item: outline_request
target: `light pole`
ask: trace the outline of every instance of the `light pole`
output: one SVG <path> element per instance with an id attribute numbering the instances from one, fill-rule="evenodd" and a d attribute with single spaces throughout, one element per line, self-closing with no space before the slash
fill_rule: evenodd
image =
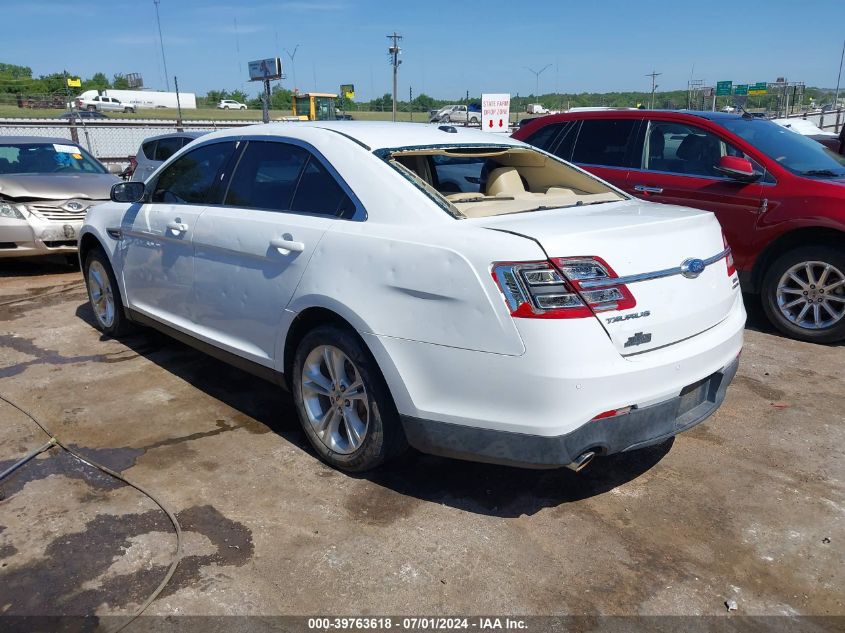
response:
<path id="1" fill-rule="evenodd" d="M 153 0 L 155 8 L 159 36 L 165 77 L 167 90 L 169 93 L 169 77 L 167 68 L 165 55 L 160 21 L 159 8 L 160 0 Z"/>
<path id="2" fill-rule="evenodd" d="M 835 96 L 834 103 L 834 107 L 837 111 L 839 109 L 838 100 L 839 96 L 841 75 L 842 74 L 843 60 L 845 60 L 845 41 L 843 41 L 843 49 L 840 61 L 839 73 L 838 75 Z"/>
<path id="3" fill-rule="evenodd" d="M 298 50 L 299 44 L 296 44 L 292 52 L 287 49 L 284 49 L 286 53 L 290 58 L 291 60 L 294 88 L 295 89 L 297 88 L 297 84 L 295 68 L 295 56 Z"/>
<path id="4" fill-rule="evenodd" d="M 539 76 L 546 70 L 552 66 L 552 64 L 548 64 L 538 71 L 526 66 L 524 68 L 528 70 L 535 75 L 535 97 L 539 97 Z"/>
<path id="5" fill-rule="evenodd" d="M 390 61 L 393 67 L 393 89 L 392 93 L 393 97 L 392 110 L 392 118 L 393 122 L 396 122 L 397 116 L 397 89 L 398 67 L 402 62 L 398 59 L 401 49 L 398 45 L 399 40 L 403 37 L 395 32 L 391 35 L 386 36 L 391 40 L 393 44 L 389 47 Z"/>

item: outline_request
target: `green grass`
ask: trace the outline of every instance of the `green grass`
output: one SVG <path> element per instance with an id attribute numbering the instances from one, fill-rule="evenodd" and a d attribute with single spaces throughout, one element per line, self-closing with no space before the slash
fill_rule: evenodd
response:
<path id="1" fill-rule="evenodd" d="M 262 117 L 261 110 L 254 109 L 231 111 L 221 110 L 214 108 L 183 110 L 183 120 L 231 120 L 260 121 Z M 64 111 L 53 109 L 23 109 L 13 105 L 0 105 L 0 118 L 43 118 L 54 119 Z M 134 114 L 114 113 L 107 113 L 108 119 L 161 119 L 174 120 L 176 116 L 176 109 L 142 109 Z M 389 121 L 392 117 L 392 112 L 383 112 L 351 111 L 354 120 Z M 397 116 L 397 120 L 422 122 L 427 121 L 428 114 L 419 112 L 415 113 L 399 112 Z M 291 111 L 271 110 L 270 115 L 271 120 L 291 115 Z"/>

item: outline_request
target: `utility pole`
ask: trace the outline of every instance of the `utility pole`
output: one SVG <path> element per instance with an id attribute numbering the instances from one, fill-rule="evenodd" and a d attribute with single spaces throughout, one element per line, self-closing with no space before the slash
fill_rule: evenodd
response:
<path id="1" fill-rule="evenodd" d="M 843 60 L 845 60 L 845 41 L 843 41 L 843 47 L 842 54 L 840 60 L 839 74 L 838 75 L 835 96 L 834 103 L 834 107 L 837 111 L 839 108 L 838 102 L 840 89 L 840 83 L 843 65 Z"/>
<path id="2" fill-rule="evenodd" d="M 657 87 L 656 81 L 656 77 L 661 75 L 663 73 L 658 73 L 652 70 L 652 73 L 644 75 L 652 78 L 652 87 L 651 94 L 650 109 L 654 109 L 654 105 L 655 93 Z"/>
<path id="3" fill-rule="evenodd" d="M 182 124 L 183 126 L 182 114 L 179 89 L 178 84 L 178 78 L 174 75 L 174 84 L 176 92 L 177 104 L 178 117 L 177 122 L 177 132 L 183 132 Z"/>
<path id="4" fill-rule="evenodd" d="M 153 0 L 155 8 L 158 30 L 160 41 L 161 51 L 167 90 L 169 93 L 169 77 L 167 68 L 161 28 L 159 10 L 159 5 L 161 0 Z"/>
<path id="5" fill-rule="evenodd" d="M 391 40 L 392 44 L 389 48 L 390 62 L 393 67 L 393 88 L 392 93 L 393 97 L 392 114 L 392 118 L 393 122 L 396 122 L 397 116 L 397 90 L 398 68 L 402 62 L 399 59 L 401 49 L 397 43 L 403 38 L 394 31 L 393 35 L 388 35 L 387 38 Z"/>
<path id="6" fill-rule="evenodd" d="M 528 70 L 535 75 L 535 97 L 539 97 L 539 76 L 546 70 L 552 66 L 552 64 L 548 64 L 538 71 L 526 66 L 524 68 Z"/>
<path id="7" fill-rule="evenodd" d="M 409 86 L 409 103 L 410 119 L 412 123 L 413 121 L 413 90 L 412 86 Z"/>

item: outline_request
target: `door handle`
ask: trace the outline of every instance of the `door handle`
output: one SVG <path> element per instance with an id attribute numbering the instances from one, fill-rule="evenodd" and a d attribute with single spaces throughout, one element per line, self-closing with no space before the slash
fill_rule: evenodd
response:
<path id="1" fill-rule="evenodd" d="M 652 193 L 659 194 L 663 192 L 663 188 L 659 187 L 655 187 L 642 185 L 635 185 L 634 188 L 635 191 L 645 193 Z"/>
<path id="2" fill-rule="evenodd" d="M 293 252 L 303 252 L 305 248 L 305 244 L 301 242 L 279 238 L 270 239 L 270 245 L 277 249 L 278 252 L 283 255 L 288 255 Z"/>
<path id="3" fill-rule="evenodd" d="M 166 224 L 167 228 L 175 234 L 180 234 L 186 232 L 188 229 L 188 225 L 177 221 L 171 221 Z"/>

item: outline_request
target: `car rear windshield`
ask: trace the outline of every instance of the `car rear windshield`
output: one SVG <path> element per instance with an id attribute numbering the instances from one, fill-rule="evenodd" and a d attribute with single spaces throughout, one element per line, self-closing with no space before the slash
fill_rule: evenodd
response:
<path id="1" fill-rule="evenodd" d="M 61 143 L 25 143 L 21 144 L 5 143 L 0 143 L 0 175 L 13 174 L 85 173 L 95 173 L 100 174 L 107 173 L 106 169 L 88 153 L 68 140 L 67 144 Z"/>
<path id="2" fill-rule="evenodd" d="M 443 146 L 409 147 L 376 152 L 442 207 L 456 218 L 472 218 L 612 202 L 626 199 L 626 196 L 600 180 L 564 162 L 528 147 L 516 146 Z"/>
<path id="3" fill-rule="evenodd" d="M 793 173 L 803 176 L 819 178 L 831 178 L 845 176 L 845 158 L 836 154 L 814 140 L 769 121 L 757 119 L 738 118 L 721 122 L 723 126 Z"/>

